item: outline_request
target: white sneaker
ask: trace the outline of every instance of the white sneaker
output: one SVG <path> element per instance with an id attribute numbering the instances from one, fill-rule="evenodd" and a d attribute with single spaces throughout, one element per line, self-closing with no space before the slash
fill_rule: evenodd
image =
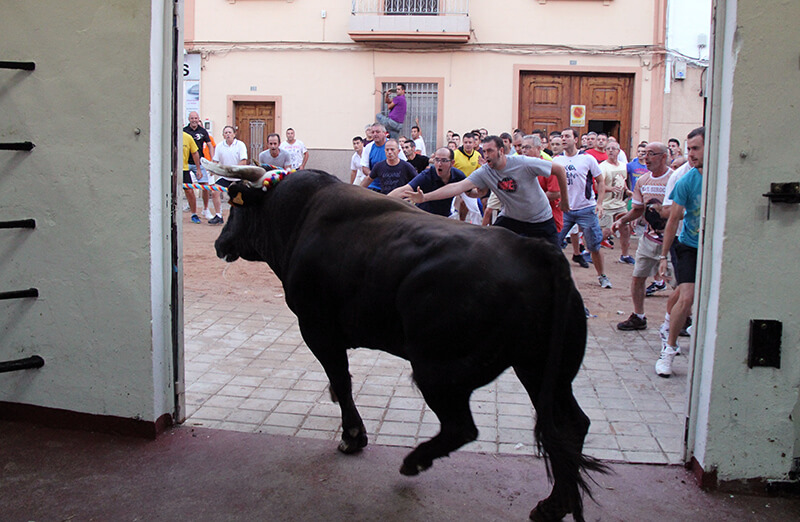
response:
<path id="1" fill-rule="evenodd" d="M 605 274 L 598 277 L 598 280 L 601 287 L 611 289 L 612 285 L 608 277 Z"/>
<path id="2" fill-rule="evenodd" d="M 204 209 L 202 216 L 207 219 L 211 219 L 214 217 L 212 213 L 210 212 L 208 208 L 206 208 L 207 209 Z"/>
<path id="3" fill-rule="evenodd" d="M 659 330 L 659 334 L 661 341 L 662 346 L 662 350 L 668 345 L 669 328 L 668 324 L 665 322 L 661 324 Z M 679 345 L 675 347 L 676 351 L 676 355 L 680 355 L 681 351 Z"/>
<path id="4" fill-rule="evenodd" d="M 184 211 L 182 212 L 186 212 L 190 211 L 190 207 L 188 203 L 189 202 L 185 203 L 182 210 Z"/>
<path id="5" fill-rule="evenodd" d="M 665 345 L 662 349 L 660 357 L 655 366 L 656 373 L 661 377 L 669 378 L 672 373 L 672 364 L 677 352 L 674 348 Z"/>

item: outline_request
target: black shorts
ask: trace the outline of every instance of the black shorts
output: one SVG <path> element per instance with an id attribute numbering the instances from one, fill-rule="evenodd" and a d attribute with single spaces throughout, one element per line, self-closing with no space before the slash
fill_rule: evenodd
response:
<path id="1" fill-rule="evenodd" d="M 677 257 L 677 265 L 674 267 L 676 279 L 678 284 L 691 283 L 695 283 L 696 278 L 697 258 L 697 249 L 683 244 L 676 239 L 673 246 L 675 257 Z"/>
<path id="2" fill-rule="evenodd" d="M 191 178 L 191 174 L 189 170 L 184 170 L 183 173 L 183 183 L 188 184 L 189 184 L 193 183 Z"/>
<path id="3" fill-rule="evenodd" d="M 224 178 L 219 177 L 214 184 L 227 188 L 236 181 L 229 180 Z"/>
<path id="4" fill-rule="evenodd" d="M 558 234 L 554 219 L 551 218 L 543 222 L 537 223 L 524 222 L 503 216 L 499 216 L 493 225 L 505 228 L 525 237 L 538 238 L 545 239 L 555 246 L 558 246 Z"/>

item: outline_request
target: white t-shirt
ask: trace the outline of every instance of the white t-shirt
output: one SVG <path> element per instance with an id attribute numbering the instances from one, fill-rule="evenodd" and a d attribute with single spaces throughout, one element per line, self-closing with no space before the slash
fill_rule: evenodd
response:
<path id="1" fill-rule="evenodd" d="M 571 211 L 581 210 L 596 205 L 596 197 L 590 181 L 587 191 L 587 180 L 589 173 L 594 178 L 601 177 L 602 173 L 595 158 L 588 154 L 577 154 L 573 156 L 568 156 L 565 154 L 554 157 L 553 162 L 565 167 L 566 172 L 569 206 Z"/>
<path id="2" fill-rule="evenodd" d="M 671 206 L 673 202 L 670 196 L 675 185 L 680 179 L 682 177 L 692 168 L 687 160 L 685 163 L 675 170 L 674 170 L 669 179 L 666 186 L 662 206 Z"/>
<path id="3" fill-rule="evenodd" d="M 361 168 L 361 157 L 358 153 L 354 152 L 352 157 L 350 166 L 351 174 L 354 169 L 356 171 L 356 175 L 353 184 L 358 186 L 363 180 L 365 176 Z"/>
<path id="4" fill-rule="evenodd" d="M 306 147 L 303 142 L 299 140 L 295 140 L 294 143 L 290 144 L 284 140 L 279 147 L 290 155 L 291 163 L 291 169 L 299 169 L 303 162 L 304 155 L 307 151 Z"/>
<path id="5" fill-rule="evenodd" d="M 248 154 L 246 145 L 241 141 L 235 138 L 231 145 L 227 145 L 227 141 L 224 140 L 215 147 L 215 153 L 213 157 L 213 161 L 217 162 L 224 166 L 232 166 L 239 165 L 242 160 L 248 160 Z M 219 176 L 230 181 L 237 181 L 235 178 L 231 178 Z"/>
<path id="6" fill-rule="evenodd" d="M 416 139 L 413 140 L 415 144 L 415 149 L 417 152 L 417 154 L 420 154 L 424 156 L 427 156 L 426 147 L 423 139 L 422 136 L 421 136 Z"/>
<path id="7" fill-rule="evenodd" d="M 626 203 L 624 200 L 624 193 L 619 195 L 609 190 L 613 187 L 625 187 L 627 178 L 627 167 L 626 163 L 619 162 L 615 166 L 607 160 L 599 164 L 600 168 L 603 173 L 606 190 L 603 205 L 604 211 L 608 211 L 616 213 L 626 208 Z"/>

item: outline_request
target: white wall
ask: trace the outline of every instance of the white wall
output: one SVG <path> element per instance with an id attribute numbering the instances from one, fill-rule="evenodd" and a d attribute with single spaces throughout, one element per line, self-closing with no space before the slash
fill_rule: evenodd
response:
<path id="1" fill-rule="evenodd" d="M 717 0 L 716 38 L 713 60 L 714 80 L 706 168 L 708 214 L 704 236 L 697 344 L 694 360 L 696 370 L 691 406 L 697 417 L 690 425 L 690 453 L 707 473 L 716 473 L 720 482 L 754 478 L 785 480 L 800 452 L 798 444 L 800 429 L 798 390 L 800 383 L 800 318 L 798 312 L 797 246 L 800 241 L 800 206 L 772 204 L 771 210 L 762 194 L 769 191 L 770 182 L 800 181 L 796 152 L 787 142 L 796 130 L 797 102 L 800 97 L 800 77 L 798 65 L 800 2 L 776 2 L 766 11 L 758 0 Z M 783 322 L 781 368 L 747 367 L 749 319 L 771 319 Z"/>
<path id="2" fill-rule="evenodd" d="M 654 45 L 656 38 L 656 15 L 668 0 L 625 0 L 582 2 L 510 0 L 501 4 L 476 0 L 470 2 L 471 39 L 467 45 L 381 43 L 375 44 L 354 43 L 347 33 L 351 2 L 344 0 L 260 1 L 187 0 L 187 41 L 190 52 L 202 52 L 201 117 L 213 120 L 216 140 L 221 138 L 221 128 L 231 121 L 226 96 L 281 96 L 280 133 L 292 126 L 307 146 L 312 149 L 351 150 L 351 137 L 363 133 L 364 125 L 374 119 L 378 95 L 374 92 L 377 77 L 400 79 L 443 78 L 442 101 L 444 110 L 438 131 L 440 143 L 447 128 L 461 132 L 483 126 L 496 133 L 513 130 L 516 118 L 513 96 L 517 80 L 513 67 L 590 72 L 638 71 L 640 79 L 634 94 L 633 141 L 669 138 L 663 119 L 662 80 L 658 80 L 662 55 L 655 57 L 640 49 L 641 54 L 616 55 L 604 53 L 598 47 Z M 578 49 L 572 55 L 551 46 L 571 45 Z M 695 112 L 694 127 L 702 121 L 702 110 Z M 533 44 L 551 47 L 532 50 Z"/>
<path id="3" fill-rule="evenodd" d="M 170 99 L 168 77 L 163 69 L 164 43 L 156 43 L 151 60 L 151 40 L 170 38 L 171 2 L 60 0 L 41 0 L 34 2 L 17 2 L 0 17 L 0 60 L 36 61 L 35 72 L 0 71 L 0 141 L 32 140 L 37 146 L 31 153 L 0 151 L 0 204 L 4 219 L 36 218 L 36 231 L 0 231 L 0 283 L 3 291 L 37 286 L 41 296 L 36 300 L 0 301 L 0 361 L 40 354 L 47 361 L 44 369 L 3 374 L 0 378 L 0 401 L 152 421 L 172 409 L 168 298 L 169 294 L 169 226 L 164 220 L 169 174 L 169 113 L 164 114 L 164 93 Z"/>

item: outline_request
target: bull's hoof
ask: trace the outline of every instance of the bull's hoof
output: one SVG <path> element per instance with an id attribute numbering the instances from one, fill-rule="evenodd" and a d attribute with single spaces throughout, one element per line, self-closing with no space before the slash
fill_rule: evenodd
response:
<path id="1" fill-rule="evenodd" d="M 428 469 L 432 466 L 432 462 L 424 463 L 421 462 L 415 463 L 410 460 L 412 459 L 406 458 L 403 463 L 400 469 L 400 473 L 405 476 L 414 476 L 418 475 L 422 471 L 424 471 Z"/>
<path id="2" fill-rule="evenodd" d="M 362 450 L 368 443 L 367 435 L 364 433 L 360 433 L 354 437 L 343 437 L 337 449 L 344 454 L 353 454 Z"/>
<path id="3" fill-rule="evenodd" d="M 569 512 L 553 512 L 552 510 L 548 510 L 544 500 L 539 502 L 535 508 L 530 512 L 529 517 L 530 520 L 536 522 L 552 522 L 561 521 Z"/>

